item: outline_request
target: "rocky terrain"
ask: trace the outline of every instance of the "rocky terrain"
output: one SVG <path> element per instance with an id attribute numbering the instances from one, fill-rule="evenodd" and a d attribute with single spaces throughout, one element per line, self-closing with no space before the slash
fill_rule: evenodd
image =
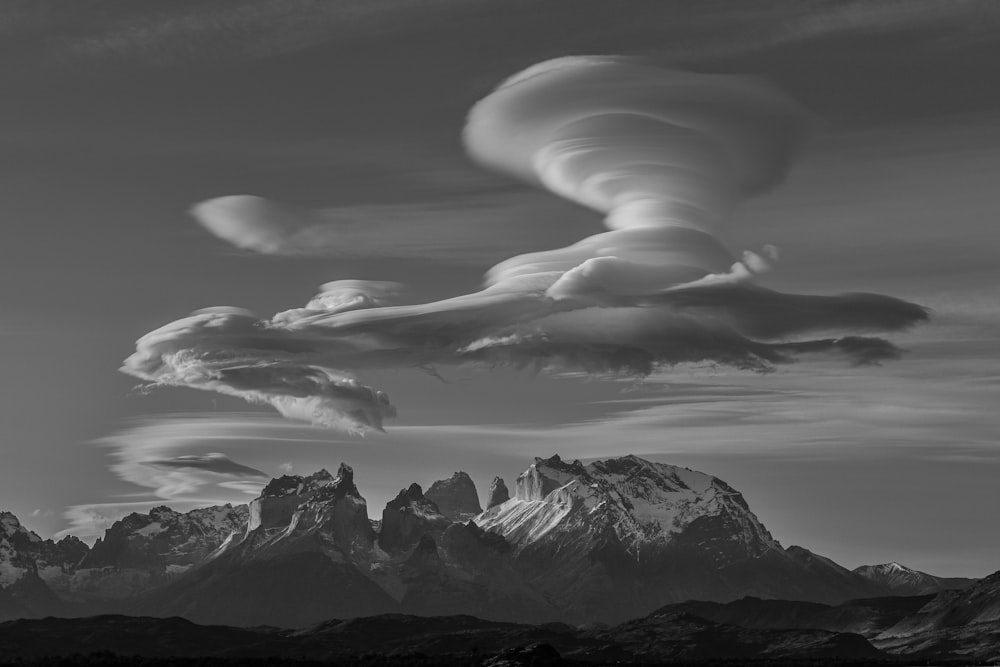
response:
<path id="1" fill-rule="evenodd" d="M 59 541 L 45 540 L 23 526 L 15 516 L 8 512 L 0 512 L 0 619 L 5 613 L 13 615 L 43 615 L 60 611 L 60 600 L 54 591 L 78 569 L 90 550 L 87 545 L 75 537 L 67 537 Z"/>
<path id="2" fill-rule="evenodd" d="M 468 521 L 482 512 L 477 490 L 473 481 L 465 471 L 457 471 L 451 478 L 434 482 L 426 492 L 425 497 L 436 505 L 439 512 L 451 521 L 460 522 Z"/>
<path id="3" fill-rule="evenodd" d="M 874 643 L 887 651 L 907 655 L 956 656 L 1000 664 L 1000 571 L 959 590 L 946 590 L 935 595 L 915 613 L 906 616 L 880 632 L 874 639 Z"/>
<path id="4" fill-rule="evenodd" d="M 477 525 L 509 541 L 515 563 L 528 582 L 561 606 L 560 620 L 616 622 L 646 613 L 665 603 L 691 599 L 730 600 L 748 596 L 833 602 L 885 593 L 884 588 L 800 547 L 783 548 L 754 515 L 741 494 L 721 480 L 706 474 L 629 456 L 590 463 L 566 462 L 557 457 L 538 459 L 517 479 L 514 496 L 476 518 Z"/>
<path id="5" fill-rule="evenodd" d="M 488 510 L 505 502 L 510 499 L 509 491 L 504 480 L 497 475 L 491 483 L 488 493 L 488 498 L 486 508 Z"/>

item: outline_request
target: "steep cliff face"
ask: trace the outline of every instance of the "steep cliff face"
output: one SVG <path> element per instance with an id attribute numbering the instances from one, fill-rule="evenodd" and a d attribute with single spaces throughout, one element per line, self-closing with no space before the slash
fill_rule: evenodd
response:
<path id="1" fill-rule="evenodd" d="M 492 482 L 488 493 L 487 510 L 503 503 L 510 499 L 510 494 L 505 482 L 501 477 L 497 476 Z"/>
<path id="2" fill-rule="evenodd" d="M 298 506 L 324 487 L 334 485 L 337 479 L 324 468 L 307 477 L 287 475 L 273 479 L 262 489 L 261 495 L 249 504 L 249 513 L 248 532 L 261 528 L 267 529 L 284 528 L 289 524 Z M 353 471 L 351 477 L 353 482 Z"/>
<path id="3" fill-rule="evenodd" d="M 440 513 L 451 521 L 465 521 L 481 513 L 482 511 L 475 484 L 468 474 L 462 471 L 458 471 L 453 474 L 451 478 L 434 482 L 425 494 L 426 498 L 436 504 Z"/>
<path id="4" fill-rule="evenodd" d="M 388 553 L 394 553 L 406 550 L 416 545 L 425 534 L 434 537 L 439 536 L 452 522 L 440 512 L 436 503 L 425 497 L 419 484 L 413 483 L 406 489 L 401 490 L 395 498 L 387 503 L 382 515 L 381 528 L 378 540 L 379 546 Z"/>
<path id="5" fill-rule="evenodd" d="M 71 575 L 90 550 L 79 538 L 68 537 L 56 542 L 50 539 L 46 540 L 24 527 L 14 514 L 0 511 L 0 590 L 4 591 L 0 599 L 0 614 L 43 615 L 62 612 L 60 602 L 55 592 Z"/>
<path id="6" fill-rule="evenodd" d="M 73 536 L 68 536 L 57 542 L 50 539 L 46 540 L 21 525 L 16 516 L 9 512 L 0 512 L 0 588 L 4 588 L 13 584 L 30 571 L 36 571 L 43 580 L 54 579 L 74 570 L 89 553 L 90 549 L 85 543 Z"/>
<path id="7" fill-rule="evenodd" d="M 220 554 L 232 559 L 252 560 L 308 551 L 318 552 L 337 562 L 362 562 L 368 559 L 376 536 L 367 512 L 367 504 L 355 484 L 353 469 L 342 462 L 335 477 L 324 469 L 308 476 L 286 476 L 273 480 L 262 491 L 261 496 L 250 502 L 250 517 L 245 536 L 226 545 L 220 550 Z"/>

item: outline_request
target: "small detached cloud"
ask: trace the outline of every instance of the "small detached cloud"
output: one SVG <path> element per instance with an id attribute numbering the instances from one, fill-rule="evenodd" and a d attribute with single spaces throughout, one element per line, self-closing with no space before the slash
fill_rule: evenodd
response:
<path id="1" fill-rule="evenodd" d="M 490 269 L 484 289 L 432 303 L 404 304 L 399 287 L 367 280 L 329 285 L 307 305 L 263 319 L 233 308 L 201 311 L 142 336 L 121 370 L 154 386 L 183 386 L 236 396 L 253 403 L 268 403 L 286 417 L 357 434 L 379 431 L 396 410 L 384 392 L 361 382 L 363 371 L 469 364 L 498 365 L 594 375 L 647 375 L 660 368 L 683 363 L 705 363 L 755 371 L 816 356 L 842 358 L 855 365 L 869 365 L 896 358 L 902 351 L 878 334 L 903 330 L 928 319 L 927 309 L 895 298 L 872 294 L 813 295 L 780 293 L 754 285 L 757 275 L 773 269 L 779 255 L 773 245 L 734 256 L 721 239 L 719 228 L 742 201 L 782 182 L 809 121 L 799 105 L 773 86 L 754 78 L 677 72 L 623 57 L 562 57 L 533 66 L 507 80 L 471 110 L 462 136 L 469 156 L 479 165 L 603 215 L 606 229 L 569 246 L 513 256 Z M 195 214 L 214 233 L 244 247 L 279 253 L 313 225 L 317 216 L 244 196 L 199 206 Z M 364 221 L 341 224 L 344 243 L 356 242 L 362 252 L 379 253 L 365 244 Z M 408 234 L 431 234 L 418 213 Z"/>
<path id="2" fill-rule="evenodd" d="M 555 199 L 524 188 L 469 193 L 451 188 L 440 188 L 440 192 L 426 200 L 397 204 L 368 204 L 311 209 L 250 195 L 230 195 L 199 202 L 189 212 L 203 228 L 214 236 L 238 248 L 266 255 L 346 258 L 425 258 L 457 264 L 476 264 L 491 263 L 530 249 L 533 244 L 554 244 L 571 237 L 568 229 L 580 227 L 581 212 Z M 536 223 L 540 218 L 547 222 L 543 227 Z"/>

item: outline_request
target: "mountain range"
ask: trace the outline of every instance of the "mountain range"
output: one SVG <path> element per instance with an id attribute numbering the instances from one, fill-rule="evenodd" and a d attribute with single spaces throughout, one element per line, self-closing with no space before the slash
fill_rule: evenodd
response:
<path id="1" fill-rule="evenodd" d="M 591 640 L 602 627 L 630 637 L 650 623 L 677 633 L 719 633 L 722 626 L 746 633 L 801 632 L 846 633 L 859 639 L 821 639 L 862 651 L 890 648 L 905 652 L 918 636 L 954 639 L 972 624 L 998 624 L 1000 598 L 995 581 L 936 577 L 893 563 L 849 569 L 799 546 L 783 547 L 762 524 L 739 492 L 713 475 L 630 456 L 583 462 L 538 458 L 515 480 L 513 496 L 499 477 L 492 483 L 484 511 L 472 479 L 461 471 L 424 489 L 415 483 L 399 492 L 373 521 L 349 465 L 304 476 L 287 475 L 270 481 L 249 505 L 208 507 L 181 514 L 163 506 L 116 521 L 92 547 L 71 536 L 57 542 L 40 538 L 9 513 L 0 513 L 0 620 L 54 615 L 78 617 L 112 613 L 143 617 L 181 617 L 197 623 L 243 627 L 314 628 L 333 619 L 473 616 L 482 623 L 563 624 L 589 628 Z M 969 599 L 984 609 L 971 615 Z"/>

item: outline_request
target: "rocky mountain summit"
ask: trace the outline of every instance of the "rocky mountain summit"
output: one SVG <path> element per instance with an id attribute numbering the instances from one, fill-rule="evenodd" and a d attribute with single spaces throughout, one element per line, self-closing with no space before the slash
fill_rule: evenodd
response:
<path id="1" fill-rule="evenodd" d="M 482 509 L 474 482 L 465 471 L 457 471 L 451 478 L 434 482 L 426 492 L 426 498 L 436 504 L 440 513 L 452 521 L 466 521 L 481 513 Z"/>
<path id="2" fill-rule="evenodd" d="M 273 480 L 265 486 L 259 497 L 251 501 L 245 534 L 237 536 L 221 547 L 220 554 L 230 558 L 251 559 L 305 551 L 337 554 L 339 560 L 350 561 L 365 557 L 373 547 L 376 535 L 368 516 L 367 504 L 354 482 L 353 468 L 342 463 L 335 476 L 324 469 L 307 476 L 284 476 Z"/>
<path id="3" fill-rule="evenodd" d="M 584 464 L 555 457 L 538 459 L 516 480 L 514 497 L 476 517 L 478 526 L 511 542 L 513 558 L 529 584 L 560 604 L 563 619 L 575 622 L 598 620 L 613 622 L 647 613 L 659 604 L 695 599 L 727 601 L 747 595 L 832 602 L 881 593 L 881 588 L 827 560 L 798 547 L 783 549 L 752 512 L 741 494 L 720 479 L 688 469 L 626 456 Z"/>
<path id="4" fill-rule="evenodd" d="M 948 589 L 958 589 L 965 588 L 973 584 L 975 580 L 967 578 L 949 578 L 939 577 L 912 569 L 895 562 L 882 564 L 860 566 L 852 571 L 868 580 L 879 584 L 888 588 L 898 595 L 922 595 Z"/>
<path id="5" fill-rule="evenodd" d="M 505 482 L 501 477 L 497 476 L 492 482 L 488 493 L 487 510 L 503 503 L 510 499 L 510 494 Z"/>
<path id="6" fill-rule="evenodd" d="M 754 557 L 779 546 L 753 514 L 740 494 L 717 478 L 683 468 L 650 462 L 634 456 L 597 461 L 585 466 L 578 461 L 568 463 L 555 456 L 549 459 L 538 459 L 517 479 L 514 498 L 492 508 L 476 521 L 480 526 L 503 536 L 514 544 L 519 552 L 544 549 L 547 544 L 557 543 L 564 547 L 581 542 L 604 541 L 638 564 L 653 560 L 676 543 L 691 542 L 694 536 L 715 541 L 711 554 L 716 565 L 722 565 L 727 558 Z"/>
<path id="7" fill-rule="evenodd" d="M 88 553 L 89 547 L 76 537 L 67 537 L 57 542 L 44 539 L 22 525 L 15 515 L 9 512 L 0 512 L 0 614 L 5 607 L 10 615 L 45 615 L 59 610 L 59 600 L 52 589 L 77 569 Z"/>
<path id="8" fill-rule="evenodd" d="M 513 498 L 501 478 L 494 479 L 484 512 L 472 479 L 461 471 L 424 489 L 414 482 L 385 505 L 379 521 L 373 521 L 350 466 L 272 479 L 249 505 L 211 507 L 180 514 L 164 506 L 119 519 L 92 548 L 71 537 L 56 543 L 29 532 L 9 513 L 0 516 L 0 616 L 113 612 L 182 617 L 205 623 L 299 627 L 330 619 L 389 613 L 429 615 L 469 614 L 495 621 L 621 622 L 669 604 L 693 599 L 727 602 L 749 596 L 830 604 L 895 592 L 899 585 L 850 571 L 801 547 L 782 547 L 764 527 L 739 492 L 714 476 L 629 455 L 583 463 L 537 458 L 515 482 Z M 936 585 L 945 587 L 955 582 L 942 579 Z"/>
<path id="9" fill-rule="evenodd" d="M 22 525 L 15 515 L 9 512 L 0 512 L 0 588 L 8 588 L 27 577 L 37 576 L 44 580 L 51 579 L 62 573 L 73 570 L 83 561 L 90 551 L 89 547 L 76 537 L 68 536 L 59 541 L 45 540 Z"/>
<path id="10" fill-rule="evenodd" d="M 244 531 L 248 518 L 248 507 L 244 505 L 226 505 L 195 509 L 183 514 L 164 506 L 152 508 L 148 514 L 133 513 L 116 522 L 106 532 L 104 538 L 99 538 L 79 564 L 80 569 L 107 568 L 162 568 L 166 571 L 177 573 L 205 560 L 226 540 Z"/>
<path id="11" fill-rule="evenodd" d="M 387 503 L 382 515 L 379 537 L 379 545 L 387 552 L 397 552 L 417 545 L 424 535 L 439 536 L 453 521 L 442 514 L 437 504 L 429 498 L 425 496 L 419 484 L 413 483 L 406 489 L 401 490 L 395 498 Z"/>
<path id="12" fill-rule="evenodd" d="M 47 583 L 64 599 L 78 603 L 101 601 L 105 603 L 128 600 L 179 578 L 190 569 L 211 559 L 221 546 L 246 530 L 249 508 L 245 505 L 227 505 L 197 508 L 183 514 L 164 506 L 152 508 L 148 513 L 132 513 L 115 522 L 93 546 L 75 569 Z"/>

